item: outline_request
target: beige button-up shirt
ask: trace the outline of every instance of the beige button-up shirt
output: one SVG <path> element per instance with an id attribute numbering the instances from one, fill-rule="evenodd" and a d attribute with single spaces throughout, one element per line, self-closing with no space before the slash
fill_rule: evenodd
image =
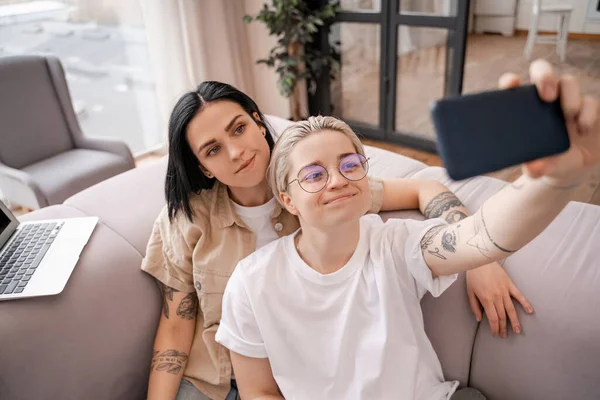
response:
<path id="1" fill-rule="evenodd" d="M 197 316 L 195 334 L 184 374 L 185 378 L 195 385 L 202 393 L 213 399 L 224 400 L 230 390 L 232 368 L 228 350 L 215 341 L 215 336 L 221 317 L 222 300 L 227 282 L 238 262 L 256 250 L 256 235 L 249 229 L 235 212 L 226 186 L 217 181 L 212 189 L 203 191 L 191 198 L 191 205 L 194 215 L 191 223 L 180 211 L 173 222 L 169 221 L 166 206 L 162 210 L 155 222 L 142 265 L 142 269 L 164 284 L 177 290 L 188 293 L 196 292 L 200 305 Z M 278 204 L 271 218 L 274 229 L 280 237 L 295 232 L 299 227 L 298 219 Z M 379 212 L 383 199 L 383 184 L 380 179 L 369 177 L 372 200 L 371 212 Z"/>

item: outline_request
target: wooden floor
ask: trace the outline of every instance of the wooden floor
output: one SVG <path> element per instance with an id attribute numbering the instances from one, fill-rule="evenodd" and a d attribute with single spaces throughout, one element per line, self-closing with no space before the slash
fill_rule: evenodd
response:
<path id="1" fill-rule="evenodd" d="M 363 144 L 374 146 L 406 156 L 420 161 L 430 166 L 443 166 L 443 163 L 439 156 L 433 154 L 399 146 L 367 140 L 363 140 Z M 574 196 L 574 200 L 586 203 L 600 205 L 600 165 L 592 173 L 587 181 L 578 190 Z M 512 182 L 521 175 L 520 167 L 512 167 L 503 170 L 487 174 L 486 175 L 510 182 Z"/>
<path id="2" fill-rule="evenodd" d="M 431 102 L 443 96 L 446 44 L 430 46 L 413 51 L 398 58 L 396 121 L 396 130 L 413 134 L 427 138 L 435 139 L 434 129 L 431 122 L 429 108 Z M 498 79 L 504 72 L 513 72 L 519 74 L 524 82 L 528 82 L 528 71 L 530 63 L 523 55 L 526 36 L 507 37 L 496 35 L 469 35 L 468 39 L 464 72 L 463 93 L 471 93 L 497 88 Z M 342 118 L 366 123 L 375 126 L 379 125 L 379 64 L 377 60 L 361 57 L 360 49 L 349 49 L 347 57 L 342 59 L 342 76 L 338 83 L 334 83 L 333 96 L 335 112 Z M 532 59 L 543 58 L 554 64 L 558 71 L 571 73 L 579 78 L 583 92 L 600 98 L 600 40 L 569 40 L 567 49 L 566 60 L 561 62 L 555 52 L 555 46 L 541 44 L 534 47 Z M 439 32 L 432 29 L 430 34 L 439 36 Z"/>

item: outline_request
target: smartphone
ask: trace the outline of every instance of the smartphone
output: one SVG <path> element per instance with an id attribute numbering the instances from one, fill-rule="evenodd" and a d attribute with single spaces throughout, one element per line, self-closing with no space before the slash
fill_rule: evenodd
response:
<path id="1" fill-rule="evenodd" d="M 436 133 L 438 152 L 451 178 L 457 180 L 473 177 L 544 157 L 561 153 L 569 149 L 570 144 L 564 117 L 559 99 L 553 102 L 544 102 L 539 96 L 535 86 L 529 85 L 506 90 L 491 91 L 445 98 L 431 103 L 431 114 Z"/>

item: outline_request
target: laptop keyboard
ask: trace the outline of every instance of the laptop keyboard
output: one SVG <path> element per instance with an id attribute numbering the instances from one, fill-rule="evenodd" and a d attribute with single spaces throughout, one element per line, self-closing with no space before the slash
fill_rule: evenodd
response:
<path id="1" fill-rule="evenodd" d="M 0 257 L 0 294 L 22 293 L 42 259 L 63 225 L 62 221 L 61 223 L 49 223 L 29 224 L 25 225 L 17 232 L 16 236 L 5 251 Z"/>

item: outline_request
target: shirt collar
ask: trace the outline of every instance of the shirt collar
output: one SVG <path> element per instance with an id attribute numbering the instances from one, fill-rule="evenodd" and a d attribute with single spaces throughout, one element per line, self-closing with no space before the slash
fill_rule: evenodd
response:
<path id="1" fill-rule="evenodd" d="M 235 223 L 237 225 L 241 227 L 246 227 L 246 226 L 234 209 L 233 204 L 228 192 L 228 187 L 220 182 L 216 180 L 213 192 L 213 198 L 214 210 L 216 210 L 217 221 L 217 225 L 221 228 L 229 227 Z M 272 218 L 278 218 L 282 212 L 282 208 L 281 203 L 277 202 Z"/>

